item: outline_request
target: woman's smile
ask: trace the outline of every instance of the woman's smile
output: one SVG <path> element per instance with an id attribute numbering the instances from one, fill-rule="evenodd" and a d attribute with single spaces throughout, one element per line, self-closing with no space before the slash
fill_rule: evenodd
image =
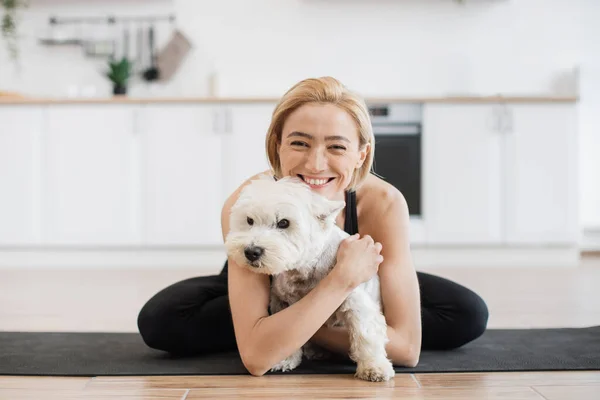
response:
<path id="1" fill-rule="evenodd" d="M 335 178 L 333 177 L 316 177 L 307 175 L 303 175 L 299 174 L 297 176 L 299 177 L 307 184 L 313 189 L 318 189 L 323 188 L 329 185 Z"/>

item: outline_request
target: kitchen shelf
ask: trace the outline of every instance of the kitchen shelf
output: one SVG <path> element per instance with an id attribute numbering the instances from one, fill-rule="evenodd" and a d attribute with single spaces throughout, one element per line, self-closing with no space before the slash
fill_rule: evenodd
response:
<path id="1" fill-rule="evenodd" d="M 0 96 L 0 105 L 14 105 L 75 104 L 145 104 L 168 103 L 180 103 L 184 104 L 195 103 L 230 103 L 234 104 L 253 103 L 276 103 L 279 99 L 275 97 L 157 97 L 147 98 L 127 97 L 95 98 L 43 98 L 16 96 Z M 532 96 L 451 96 L 429 97 L 365 97 L 366 103 L 460 103 L 464 104 L 475 103 L 575 103 L 580 99 L 576 96 L 530 95 Z"/>

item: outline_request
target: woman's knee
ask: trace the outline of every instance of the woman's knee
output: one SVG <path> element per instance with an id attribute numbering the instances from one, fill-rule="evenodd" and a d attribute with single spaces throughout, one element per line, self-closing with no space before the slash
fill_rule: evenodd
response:
<path id="1" fill-rule="evenodd" d="M 172 351 L 173 344 L 177 342 L 177 332 L 180 328 L 180 313 L 178 312 L 179 304 L 182 303 L 187 296 L 185 289 L 185 281 L 167 287 L 160 291 L 150 298 L 140 311 L 137 319 L 138 329 L 142 338 L 147 345 L 152 348 L 165 351 Z"/>
<path id="2" fill-rule="evenodd" d="M 169 318 L 169 314 L 165 307 L 157 303 L 155 298 L 152 298 L 143 306 L 138 315 L 137 321 L 138 329 L 143 340 L 149 347 L 160 350 L 169 351 L 168 346 L 167 339 L 170 335 L 166 332 L 167 326 L 167 319 Z"/>
<path id="3" fill-rule="evenodd" d="M 423 304 L 423 349 L 430 349 L 445 350 L 460 347 L 480 337 L 487 330 L 488 314 L 488 308 L 484 300 L 477 294 L 468 288 L 450 280 L 437 276 L 419 272 L 419 278 L 422 290 L 421 292 Z"/>
<path id="4" fill-rule="evenodd" d="M 205 316 L 203 311 L 210 301 L 220 296 L 226 295 L 226 283 L 221 278 L 213 276 L 206 276 L 193 278 L 178 282 L 162 290 L 153 296 L 143 307 L 139 313 L 137 321 L 140 334 L 147 345 L 152 348 L 169 352 L 188 352 L 194 350 L 199 333 L 205 332 Z"/>
<path id="5" fill-rule="evenodd" d="M 489 311 L 486 303 L 479 295 L 471 291 L 470 290 L 461 305 L 461 316 L 462 314 L 460 330 L 462 333 L 462 337 L 457 346 L 457 348 L 478 338 L 486 331 L 489 315 Z"/>

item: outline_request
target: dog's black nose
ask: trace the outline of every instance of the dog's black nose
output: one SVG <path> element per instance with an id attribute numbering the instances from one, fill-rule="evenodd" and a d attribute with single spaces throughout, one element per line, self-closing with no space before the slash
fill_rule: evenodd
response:
<path id="1" fill-rule="evenodd" d="M 253 247 L 249 247 L 245 249 L 244 253 L 247 259 L 252 262 L 257 260 L 260 258 L 264 251 L 264 249 L 260 247 L 254 246 Z"/>

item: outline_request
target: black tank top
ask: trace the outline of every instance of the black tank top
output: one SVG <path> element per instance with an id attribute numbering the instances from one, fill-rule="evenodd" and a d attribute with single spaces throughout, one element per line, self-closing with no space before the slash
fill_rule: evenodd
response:
<path id="1" fill-rule="evenodd" d="M 347 191 L 345 194 L 346 207 L 345 208 L 345 216 L 344 229 L 348 234 L 353 235 L 358 233 L 358 222 L 356 202 L 356 191 Z M 224 266 L 219 276 L 225 277 L 227 276 L 228 264 L 226 260 Z"/>
<path id="2" fill-rule="evenodd" d="M 346 199 L 345 218 L 344 230 L 351 235 L 358 233 L 358 222 L 356 202 L 356 191 L 347 191 L 345 195 Z"/>

